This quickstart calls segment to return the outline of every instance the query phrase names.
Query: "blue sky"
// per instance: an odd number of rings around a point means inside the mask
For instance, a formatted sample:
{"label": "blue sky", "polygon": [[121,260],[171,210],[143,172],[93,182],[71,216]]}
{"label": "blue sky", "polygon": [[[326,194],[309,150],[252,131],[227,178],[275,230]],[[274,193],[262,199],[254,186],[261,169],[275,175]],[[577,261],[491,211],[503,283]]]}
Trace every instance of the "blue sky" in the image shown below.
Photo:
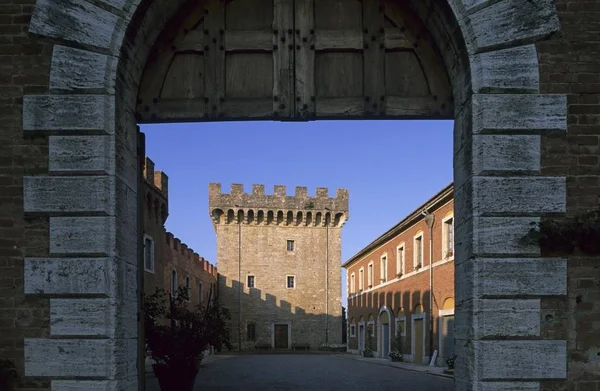
{"label": "blue sky", "polygon": [[[293,194],[295,186],[307,186],[309,195],[314,195],[316,187],[329,187],[330,196],[335,196],[335,188],[349,189],[350,218],[342,230],[342,263],[452,181],[452,121],[317,121],[313,122],[229,122],[182,124],[141,125],[141,129],[146,135],[146,153],[155,163],[155,170],[165,171],[169,178],[169,216],[165,228],[202,256],[214,263],[216,259],[216,238],[208,213],[208,182],[220,182],[227,193],[231,183],[243,183],[246,191],[251,191],[252,184],[264,184],[266,193],[271,195],[274,184],[287,185],[288,194]],[[343,302],[346,307],[346,281],[343,272],[342,289]]]}

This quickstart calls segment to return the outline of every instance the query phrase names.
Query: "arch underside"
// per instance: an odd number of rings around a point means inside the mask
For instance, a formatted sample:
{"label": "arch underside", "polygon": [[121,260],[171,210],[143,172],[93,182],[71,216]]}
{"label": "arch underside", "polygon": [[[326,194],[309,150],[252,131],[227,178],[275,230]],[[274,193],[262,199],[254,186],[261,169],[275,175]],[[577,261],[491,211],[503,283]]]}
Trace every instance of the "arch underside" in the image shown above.
{"label": "arch underside", "polygon": [[399,2],[368,0],[245,0],[222,1],[207,0],[189,3],[169,22],[152,49],[141,81],[137,103],[137,119],[142,122],[260,119],[301,120],[340,118],[451,118],[454,112],[451,88],[442,57],[424,27],[408,8]]}

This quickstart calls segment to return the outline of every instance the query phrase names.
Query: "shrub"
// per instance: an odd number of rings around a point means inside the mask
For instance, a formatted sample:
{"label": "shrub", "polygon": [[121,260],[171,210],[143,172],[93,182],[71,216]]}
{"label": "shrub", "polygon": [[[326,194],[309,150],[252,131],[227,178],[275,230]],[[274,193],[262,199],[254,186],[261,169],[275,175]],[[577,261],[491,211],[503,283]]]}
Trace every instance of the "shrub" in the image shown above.
{"label": "shrub", "polygon": [[209,345],[218,346],[223,344],[227,347],[231,348],[228,331],[225,326],[225,320],[229,318],[229,312],[224,308],[220,307],[211,288],[206,306],[198,305],[195,309],[188,301],[186,287],[181,287],[174,298],[167,292],[157,288],[154,294],[144,297],[145,323],[145,338],[152,357],[157,363],[169,365],[173,363],[202,359],[203,353]]}

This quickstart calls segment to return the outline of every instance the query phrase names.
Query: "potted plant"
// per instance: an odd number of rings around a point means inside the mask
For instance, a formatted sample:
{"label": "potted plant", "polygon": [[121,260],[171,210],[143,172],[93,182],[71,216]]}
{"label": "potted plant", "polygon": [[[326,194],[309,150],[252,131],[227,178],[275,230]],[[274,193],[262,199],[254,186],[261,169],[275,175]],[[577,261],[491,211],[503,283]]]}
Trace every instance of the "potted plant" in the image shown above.
{"label": "potted plant", "polygon": [[144,297],[144,321],[145,337],[151,356],[154,361],[153,369],[160,385],[162,391],[192,391],[204,352],[209,345],[218,346],[222,344],[230,348],[228,331],[225,326],[225,320],[229,318],[229,313],[225,308],[221,308],[218,303],[213,297],[213,290],[210,291],[206,306],[200,305],[194,307],[188,302],[187,291],[186,287],[181,287],[175,296],[157,288],[154,294]]}
{"label": "potted plant", "polygon": [[374,354],[372,350],[372,337],[370,329],[368,329],[367,332],[367,343],[365,348],[362,352],[362,355],[365,357],[374,357]]}
{"label": "potted plant", "polygon": [[454,369],[455,367],[455,360],[457,356],[455,355],[452,356],[446,359],[446,364],[448,367],[448,369]]}
{"label": "potted plant", "polygon": [[403,361],[402,346],[403,342],[403,338],[401,334],[399,333],[398,332],[392,341],[392,349],[390,353],[389,354],[390,359],[394,362],[399,362]]}
{"label": "potted plant", "polygon": [[18,378],[19,378],[15,364],[10,360],[4,359],[0,359],[0,391],[12,391],[16,389],[17,383]]}

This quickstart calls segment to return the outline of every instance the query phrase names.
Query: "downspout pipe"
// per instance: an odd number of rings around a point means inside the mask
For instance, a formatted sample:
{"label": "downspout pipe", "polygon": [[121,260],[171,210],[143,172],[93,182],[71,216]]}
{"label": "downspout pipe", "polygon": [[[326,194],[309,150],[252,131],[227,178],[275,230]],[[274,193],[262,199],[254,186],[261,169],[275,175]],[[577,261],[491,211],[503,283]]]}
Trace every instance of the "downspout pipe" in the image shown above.
{"label": "downspout pipe", "polygon": [[435,216],[426,210],[426,209],[422,212],[425,216],[425,221],[429,229],[429,313],[430,317],[429,332],[429,345],[430,361],[433,357],[433,291],[433,229],[435,221]]}

